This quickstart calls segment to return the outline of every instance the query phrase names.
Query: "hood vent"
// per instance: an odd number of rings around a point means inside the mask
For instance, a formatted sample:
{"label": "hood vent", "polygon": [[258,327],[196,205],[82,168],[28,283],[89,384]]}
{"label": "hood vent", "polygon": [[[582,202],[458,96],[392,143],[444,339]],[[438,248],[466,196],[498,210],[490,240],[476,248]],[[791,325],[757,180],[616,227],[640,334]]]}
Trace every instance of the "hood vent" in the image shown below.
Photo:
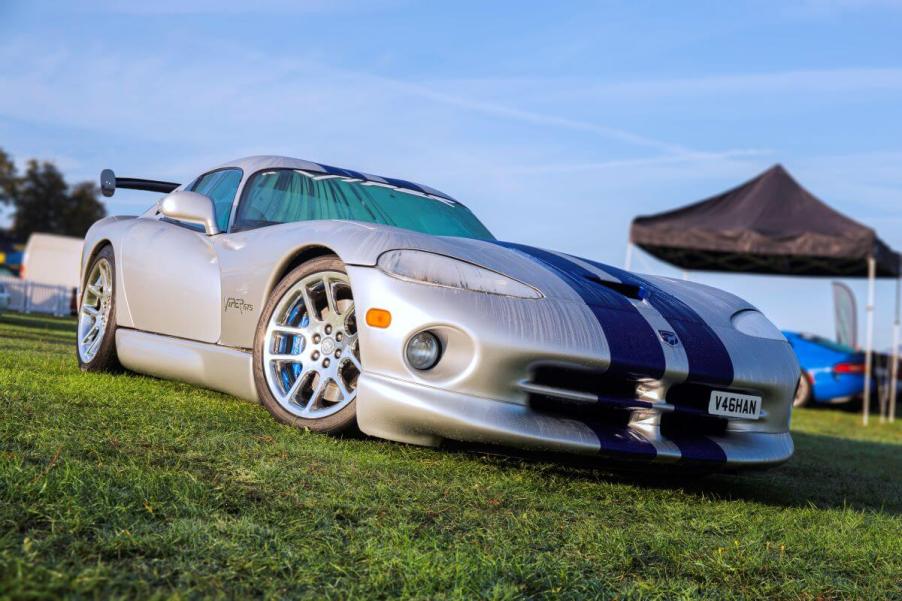
{"label": "hood vent", "polygon": [[646,299],[649,295],[647,289],[641,286],[611,281],[604,280],[593,274],[587,274],[582,276],[587,280],[597,285],[603,286],[629,298],[640,301]]}

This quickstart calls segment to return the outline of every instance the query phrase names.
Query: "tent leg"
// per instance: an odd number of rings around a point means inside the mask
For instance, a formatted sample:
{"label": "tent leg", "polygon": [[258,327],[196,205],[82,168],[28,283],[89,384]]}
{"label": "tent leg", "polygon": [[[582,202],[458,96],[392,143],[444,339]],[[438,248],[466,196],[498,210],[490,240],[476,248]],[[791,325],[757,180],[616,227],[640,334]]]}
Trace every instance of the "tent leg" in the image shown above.
{"label": "tent leg", "polygon": [[862,412],[862,422],[867,427],[869,420],[873,364],[872,356],[874,321],[873,317],[875,297],[875,286],[876,268],[874,256],[869,256],[867,261],[868,263],[868,300],[866,308],[867,327],[866,338],[866,358],[865,371],[864,394]]}
{"label": "tent leg", "polygon": [[628,242],[627,244],[625,260],[625,268],[627,271],[631,270],[632,257],[633,251],[633,246],[632,242]]}
{"label": "tent leg", "polygon": [[902,275],[896,281],[896,294],[895,315],[892,340],[893,340],[892,359],[890,385],[890,397],[888,411],[888,418],[890,422],[894,422],[896,413],[896,408],[898,377],[899,349],[900,317],[900,288],[902,288]]}

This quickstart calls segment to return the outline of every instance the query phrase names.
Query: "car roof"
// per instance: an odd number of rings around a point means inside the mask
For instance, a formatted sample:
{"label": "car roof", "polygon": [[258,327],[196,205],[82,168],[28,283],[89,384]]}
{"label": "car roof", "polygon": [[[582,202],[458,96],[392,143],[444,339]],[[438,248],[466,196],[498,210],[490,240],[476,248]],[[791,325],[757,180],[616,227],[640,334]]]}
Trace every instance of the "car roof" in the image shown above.
{"label": "car roof", "polygon": [[396,178],[379,176],[345,168],[341,168],[296,158],[272,155],[257,155],[237,159],[220,165],[215,169],[230,168],[240,168],[247,174],[267,169],[296,169],[316,173],[360,180],[389,186],[456,202],[454,198],[440,191],[428,186]]}

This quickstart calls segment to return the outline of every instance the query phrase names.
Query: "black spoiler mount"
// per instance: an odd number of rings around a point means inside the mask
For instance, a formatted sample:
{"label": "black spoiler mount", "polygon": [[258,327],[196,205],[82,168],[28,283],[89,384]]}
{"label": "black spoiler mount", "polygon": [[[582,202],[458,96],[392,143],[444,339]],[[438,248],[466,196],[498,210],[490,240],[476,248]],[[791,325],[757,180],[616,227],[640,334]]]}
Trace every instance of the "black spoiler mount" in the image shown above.
{"label": "black spoiler mount", "polygon": [[101,193],[106,197],[112,197],[117,188],[140,190],[163,193],[168,193],[178,188],[181,184],[176,183],[145,179],[117,177],[112,169],[104,169],[100,175],[100,185]]}

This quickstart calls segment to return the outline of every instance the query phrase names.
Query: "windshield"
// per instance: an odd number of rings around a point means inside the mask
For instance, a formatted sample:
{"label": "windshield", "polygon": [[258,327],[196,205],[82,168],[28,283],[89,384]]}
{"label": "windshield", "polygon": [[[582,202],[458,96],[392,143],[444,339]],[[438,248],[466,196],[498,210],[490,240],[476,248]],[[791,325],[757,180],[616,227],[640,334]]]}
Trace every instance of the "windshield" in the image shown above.
{"label": "windshield", "polygon": [[803,333],[799,336],[804,339],[838,352],[849,353],[853,353],[857,352],[853,348],[816,335]]}
{"label": "windshield", "polygon": [[237,231],[290,222],[331,219],[360,221],[383,224],[435,235],[492,240],[493,236],[481,222],[465,207],[459,203],[419,195],[371,183],[328,176],[324,177],[311,176],[299,171],[288,169],[275,169],[255,173],[247,183],[239,205],[233,230]]}

